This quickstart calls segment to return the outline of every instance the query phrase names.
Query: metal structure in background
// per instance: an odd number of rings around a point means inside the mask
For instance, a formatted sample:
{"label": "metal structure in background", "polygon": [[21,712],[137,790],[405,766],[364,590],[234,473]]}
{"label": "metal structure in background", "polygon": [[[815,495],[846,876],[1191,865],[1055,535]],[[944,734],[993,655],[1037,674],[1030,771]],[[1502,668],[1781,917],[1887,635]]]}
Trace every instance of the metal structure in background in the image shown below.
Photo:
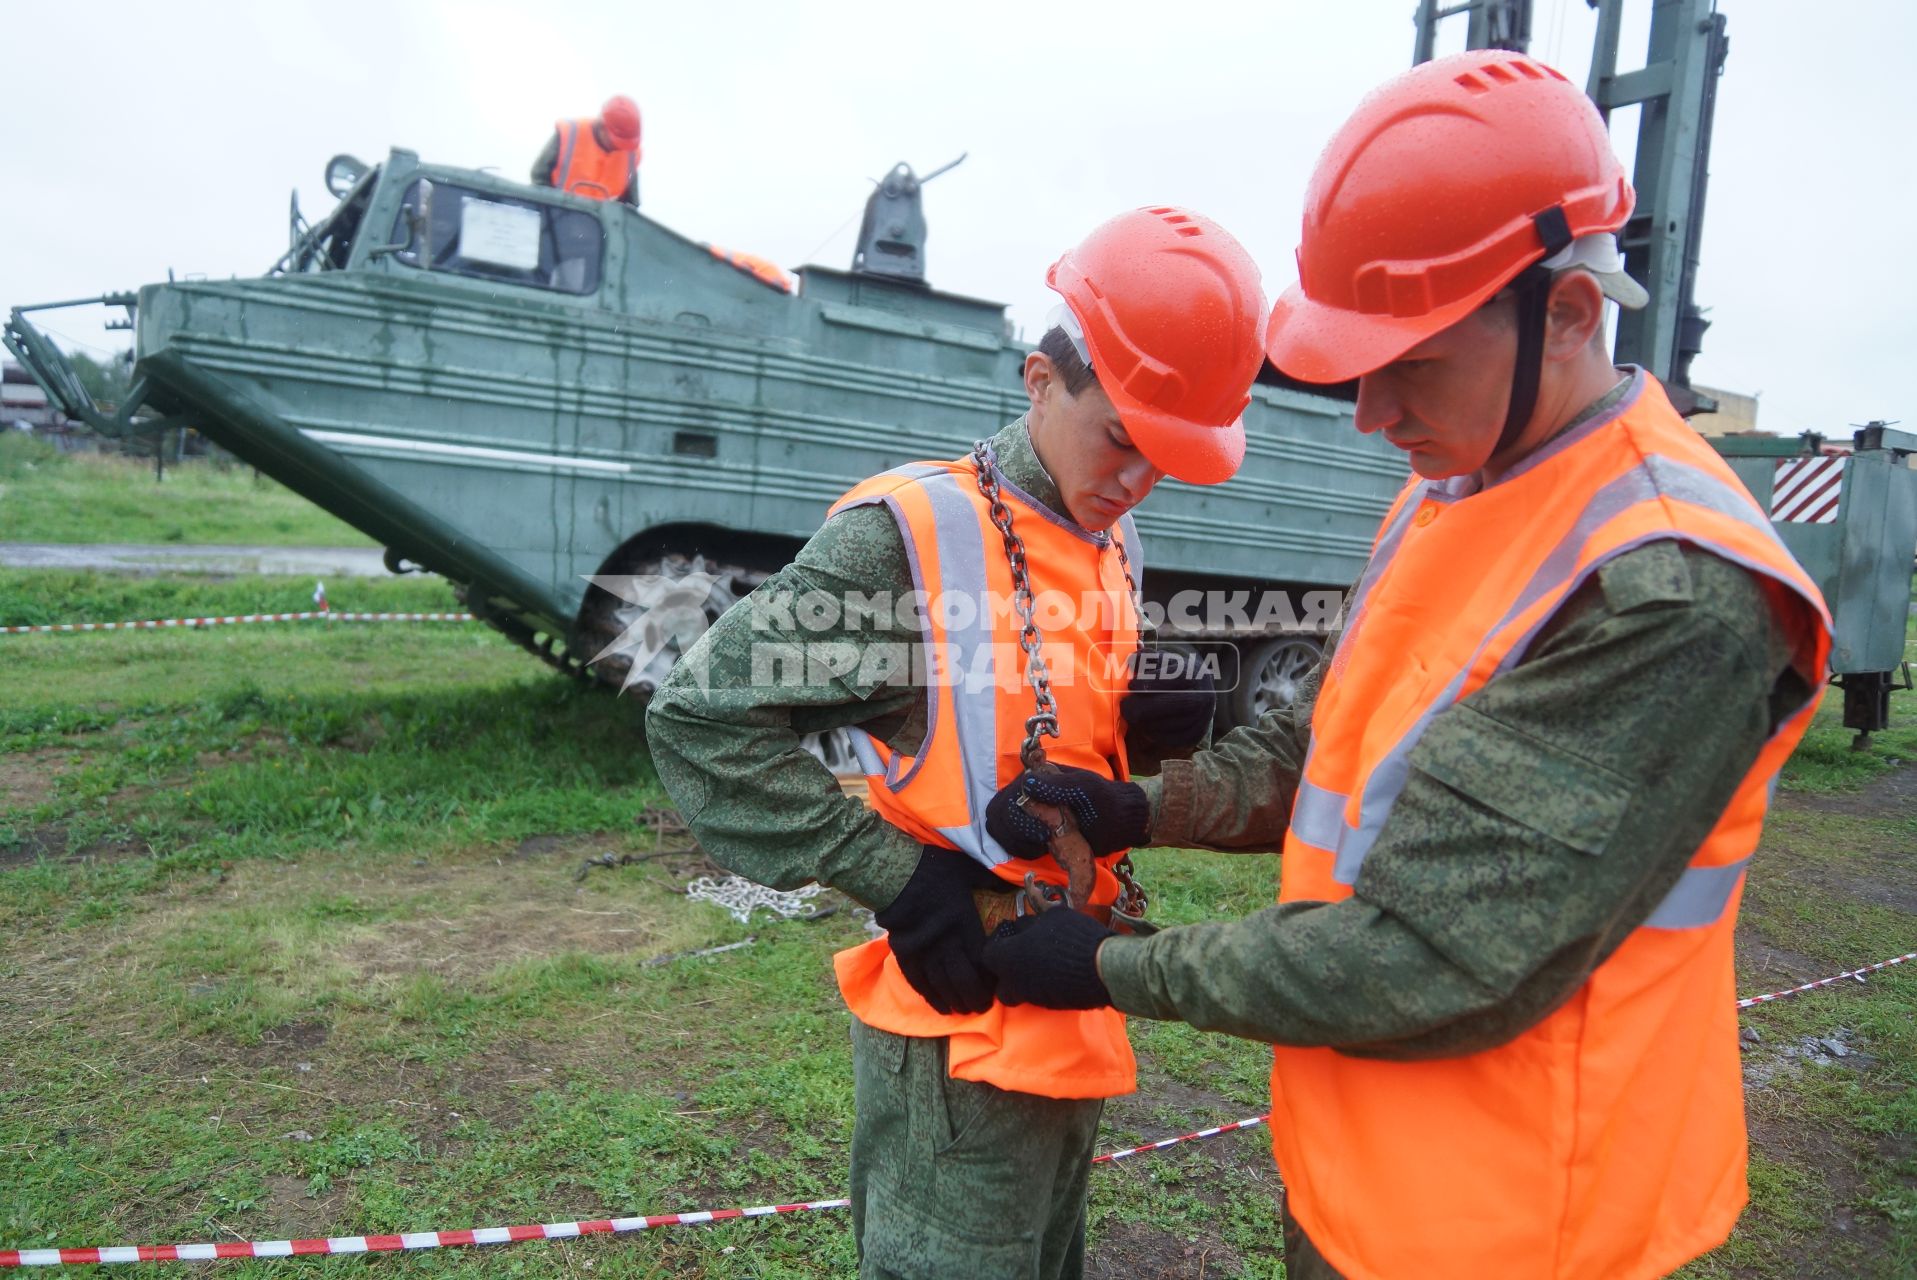
{"label": "metal structure in background", "polygon": [[1690,395],[1689,405],[1673,395],[1681,412],[1711,411],[1716,405],[1692,391],[1689,370],[1709,323],[1694,300],[1717,89],[1728,51],[1725,16],[1715,11],[1715,0],[1654,0],[1645,67],[1620,75],[1616,72],[1622,0],[1602,0],[1588,92],[1606,116],[1619,107],[1641,103],[1633,179],[1639,202],[1621,237],[1627,272],[1647,287],[1651,303],[1641,311],[1620,311],[1615,358],[1647,367],[1668,385]]}
{"label": "metal structure in background", "polygon": [[[1637,147],[1632,176],[1638,204],[1620,239],[1628,272],[1648,289],[1651,301],[1645,309],[1620,312],[1615,343],[1616,361],[1644,366],[1664,383],[1675,405],[1685,416],[1717,407],[1690,387],[1690,368],[1708,324],[1694,298],[1717,86],[1728,51],[1725,17],[1715,11],[1715,0],[1652,0],[1646,65],[1621,74],[1617,70],[1625,0],[1584,0],[1599,15],[1587,92],[1607,120],[1616,108],[1640,105]],[[1434,0],[1420,0],[1414,64],[1433,57],[1437,25],[1445,18],[1468,13],[1467,48],[1497,48],[1528,52],[1533,0],[1473,0],[1442,7]]]}
{"label": "metal structure in background", "polygon": [[[1694,298],[1718,79],[1727,57],[1726,21],[1713,0],[1652,0],[1646,60],[1640,70],[1617,72],[1625,0],[1584,0],[1598,15],[1587,93],[1608,121],[1612,110],[1641,106],[1633,178],[1638,203],[1620,238],[1627,270],[1650,294],[1647,308],[1620,311],[1614,359],[1650,369],[1685,416],[1718,407],[1690,386],[1690,368],[1708,324]],[[1917,437],[1877,422],[1857,432],[1851,456],[1823,457],[1821,437],[1731,436],[1711,440],[1770,516],[1781,538],[1816,581],[1832,612],[1835,626],[1832,671],[1844,694],[1844,724],[1858,731],[1857,746],[1889,723],[1889,694],[1913,686],[1903,655],[1911,601],[1913,554],[1917,549],[1917,473],[1908,466]],[[1438,23],[1468,13],[1467,47],[1529,52],[1533,0],[1467,0],[1447,6],[1420,0],[1413,64],[1433,58]]]}
{"label": "metal structure in background", "polygon": [[1451,5],[1440,5],[1437,0],[1421,0],[1414,20],[1418,27],[1413,59],[1414,66],[1434,59],[1437,27],[1442,20],[1461,14],[1468,14],[1467,49],[1499,49],[1523,53],[1528,52],[1531,30],[1532,0],[1465,0]]}
{"label": "metal structure in background", "polygon": [[853,271],[921,284],[925,282],[925,244],[928,232],[921,199],[922,186],[965,161],[968,153],[963,154],[920,178],[906,162],[897,163],[868,197],[853,259]]}
{"label": "metal structure in background", "polygon": [[1870,733],[1888,726],[1891,691],[1912,689],[1911,671],[1904,654],[1912,604],[1913,562],[1917,554],[1917,472],[1910,464],[1917,451],[1917,434],[1892,429],[1892,423],[1873,423],[1854,432],[1851,454],[1825,454],[1823,437],[1810,433],[1795,438],[1751,435],[1712,438],[1711,442],[1768,512],[1781,539],[1814,580],[1830,606],[1834,621],[1831,669],[1844,694],[1843,724],[1857,731],[1856,747],[1867,747]]}
{"label": "metal structure in background", "polygon": [[[391,568],[423,567],[454,582],[470,610],[559,669],[648,693],[675,661],[687,607],[713,617],[791,559],[834,499],[860,480],[912,459],[956,457],[1025,410],[1021,371],[1029,347],[1013,338],[1003,305],[934,289],[924,281],[923,180],[902,164],[871,195],[853,271],[804,266],[796,295],[629,207],[529,186],[494,174],[427,164],[400,149],[375,166],[336,156],[325,176],[337,204],[319,218],[291,215],[288,251],[260,278],[167,281],[99,299],[136,317],[135,386],[116,413],[97,409],[37,321],[46,307],[15,307],[3,340],[59,406],[112,435],[185,423],[382,543]],[[1268,366],[1246,411],[1246,464],[1231,484],[1208,489],[1166,481],[1137,519],[1152,556],[1142,583],[1147,600],[1166,608],[1184,591],[1215,592],[1221,613],[1169,611],[1161,640],[1218,642],[1234,695],[1220,715],[1246,721],[1294,687],[1287,674],[1314,660],[1341,593],[1363,567],[1377,523],[1406,476],[1405,460],[1381,438],[1352,431],[1350,403],[1284,382]],[[1289,591],[1272,614],[1258,608],[1272,587]]]}

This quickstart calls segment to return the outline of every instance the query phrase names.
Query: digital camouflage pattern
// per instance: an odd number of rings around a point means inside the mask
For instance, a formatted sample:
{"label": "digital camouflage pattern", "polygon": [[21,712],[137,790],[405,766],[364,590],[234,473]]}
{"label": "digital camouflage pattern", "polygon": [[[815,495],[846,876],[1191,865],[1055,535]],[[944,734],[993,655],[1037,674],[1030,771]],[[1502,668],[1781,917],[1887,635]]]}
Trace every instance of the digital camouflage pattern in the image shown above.
{"label": "digital camouflage pattern", "polygon": [[853,1020],[856,1115],[851,1158],[851,1198],[863,1280],[940,1280],[958,1276],[1047,1280],[1080,1275],[1083,1261],[1087,1185],[1103,1101],[1052,1099],[949,1078],[944,1039],[904,1037],[871,1028]]}
{"label": "digital camouflage pattern", "polygon": [[[1504,1044],[1560,1005],[1653,909],[1682,873],[1786,709],[1800,705],[1807,691],[1760,584],[1746,571],[1703,550],[1663,540],[1610,560],[1558,611],[1520,665],[1436,717],[1411,754],[1412,774],[1345,902],[1279,904],[1239,921],[1200,924],[1106,943],[1099,964],[1117,1008],[1282,1045],[1334,1046],[1355,1054],[1405,1060],[1456,1055]],[[1142,782],[1153,806],[1152,844],[1265,852],[1281,848],[1308,740],[1314,676],[1301,702]]]}
{"label": "digital camouflage pattern", "polygon": [[[648,739],[659,776],[705,851],[719,864],[760,883],[788,889],[818,880],[880,910],[895,898],[919,861],[920,844],[840,789],[828,770],[797,744],[803,732],[859,726],[898,751],[917,752],[927,731],[924,690],[901,683],[860,683],[856,675],[819,683],[754,688],[753,645],[842,641],[858,646],[919,642],[918,632],[884,624],[787,631],[769,627],[747,607],[735,607],[698,641],[655,694],[647,716]],[[1086,1185],[1102,1101],[1051,1099],[948,1077],[945,1039],[901,1037],[854,1023],[855,1116],[851,1195],[863,1277],[1065,1280],[1082,1272]],[[889,509],[855,507],[830,518],[790,565],[756,588],[754,600],[820,591],[835,597],[910,592],[914,585],[903,538]],[[992,438],[1003,478],[1035,502],[1063,515],[1061,495],[1034,453],[1021,418]],[[1150,745],[1131,735],[1126,746],[1135,768],[1153,768]]]}
{"label": "digital camouflage pattern", "polygon": [[[1414,772],[1346,903],[1278,905],[1244,919],[1108,941],[1100,960],[1118,1008],[1272,1042],[1338,1046],[1352,1053],[1412,1059],[1468,1052],[1508,1041],[1568,997],[1671,887],[1768,735],[1776,707],[1796,704],[1804,693],[1760,587],[1739,567],[1676,543],[1654,543],[1615,557],[1565,604],[1519,666],[1435,719],[1413,755]],[[855,724],[908,753],[924,740],[923,694],[905,685],[851,680],[753,690],[750,645],[769,640],[916,641],[917,635],[871,627],[788,636],[762,630],[736,608],[703,637],[651,701],[648,734],[660,778],[715,861],[759,882],[787,889],[818,880],[873,906],[887,906],[917,864],[919,845],[852,798],[796,742],[800,733]],[[942,1212],[1007,1203],[1003,1170],[981,1165],[976,1183],[911,1144],[951,1108],[950,1094],[985,1088],[946,1080],[936,1108],[927,1084],[945,1073],[925,1064],[943,1043],[895,1038],[878,1052],[854,1031],[860,1109],[854,1173],[860,1224],[903,1202],[890,1270],[916,1259],[924,1274],[979,1274],[976,1251],[946,1257]],[[1308,742],[1312,681],[1302,701],[1141,782],[1153,806],[1152,844],[1270,852],[1280,849]],[[862,507],[835,516],[761,592],[868,593],[912,588],[902,541],[889,511]],[[1062,503],[1017,422],[993,439],[1007,479],[1055,511]],[[980,1116],[1013,1117],[1024,1096],[997,1092]],[[1078,1245],[1059,1254],[1062,1275],[1075,1274]],[[1024,1150],[1049,1131],[1028,1115]]]}
{"label": "digital camouflage pattern", "polygon": [[[920,844],[841,791],[826,769],[797,745],[801,734],[854,725],[896,750],[915,754],[926,734],[926,692],[896,679],[861,683],[860,671],[827,681],[754,687],[753,646],[842,641],[857,647],[919,642],[918,630],[901,627],[897,616],[861,617],[821,630],[769,626],[790,611],[754,610],[749,602],[728,612],[689,651],[652,698],[647,717],[648,740],[659,777],[705,850],[718,864],[760,883],[787,890],[815,881],[840,889],[868,907],[885,908],[903,887],[920,855]],[[819,591],[837,600],[880,593],[902,596],[915,586],[905,545],[893,515],[881,506],[861,506],[833,515],[788,566],[755,589],[752,602]],[[1063,498],[1035,454],[1021,418],[991,439],[1004,479],[1038,504],[1062,514]],[[1132,734],[1126,748],[1135,771],[1149,773],[1159,766],[1152,744]]]}

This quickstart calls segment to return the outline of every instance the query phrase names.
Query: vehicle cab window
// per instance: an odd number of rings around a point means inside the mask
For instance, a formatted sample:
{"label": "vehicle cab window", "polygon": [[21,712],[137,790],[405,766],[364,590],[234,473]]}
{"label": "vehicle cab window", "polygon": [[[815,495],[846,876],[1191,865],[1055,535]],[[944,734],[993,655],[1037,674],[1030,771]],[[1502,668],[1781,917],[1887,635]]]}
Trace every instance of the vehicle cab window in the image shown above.
{"label": "vehicle cab window", "polygon": [[598,218],[585,211],[420,178],[410,185],[393,227],[393,243],[404,245],[393,256],[406,265],[580,295],[595,293],[601,280],[605,247],[604,230]]}

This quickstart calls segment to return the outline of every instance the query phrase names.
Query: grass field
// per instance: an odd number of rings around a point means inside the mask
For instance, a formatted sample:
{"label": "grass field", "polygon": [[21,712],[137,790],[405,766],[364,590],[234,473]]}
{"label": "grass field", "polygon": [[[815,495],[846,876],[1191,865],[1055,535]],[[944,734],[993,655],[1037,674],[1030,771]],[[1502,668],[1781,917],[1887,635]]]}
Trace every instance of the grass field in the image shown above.
{"label": "grass field", "polygon": [[[865,935],[853,913],[744,926],[682,892],[703,859],[658,848],[650,812],[662,804],[633,702],[572,687],[482,628],[461,624],[289,624],[183,633],[0,637],[0,1247],[250,1239],[511,1224],[833,1197],[844,1187],[851,1102],[846,1017],[830,979],[829,954]],[[1747,1012],[1753,1203],[1730,1244],[1688,1271],[1697,1277],[1908,1276],[1917,1271],[1917,966]],[[1905,726],[1852,754],[1832,700],[1790,770],[1744,903],[1739,990],[1772,990],[1917,947],[1917,733]],[[1264,1132],[1254,1129],[1095,1171],[1091,1231],[1094,1275],[1281,1276],[1275,1179]],[[826,1213],[569,1242],[380,1257],[220,1263],[220,1275],[830,1276],[853,1270],[848,1217]],[[1174,1026],[1134,1022],[1142,1090],[1107,1109],[1105,1149],[1264,1111],[1266,1050]],[[18,573],[0,576],[0,622],[97,619],[296,606],[305,583]],[[1161,851],[1140,858],[1160,917],[1175,921],[1255,910],[1274,892],[1276,860]],[[446,609],[444,586],[411,578],[341,587],[335,608]],[[615,870],[581,863],[606,854],[659,855]],[[754,944],[707,958],[683,954],[749,937]]]}
{"label": "grass field", "polygon": [[114,455],[58,453],[51,445],[0,429],[0,541],[171,543],[289,546],[370,546],[372,540],[287,489],[243,466],[219,467],[200,459],[167,468],[163,480],[155,481],[152,461]]}

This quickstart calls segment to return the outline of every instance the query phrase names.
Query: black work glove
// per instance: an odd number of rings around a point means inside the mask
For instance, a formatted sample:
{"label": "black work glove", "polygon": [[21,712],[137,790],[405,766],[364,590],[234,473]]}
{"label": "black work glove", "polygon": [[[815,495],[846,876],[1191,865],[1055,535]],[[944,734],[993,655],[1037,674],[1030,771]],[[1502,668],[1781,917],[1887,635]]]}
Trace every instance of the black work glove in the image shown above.
{"label": "black work glove", "polygon": [[892,903],[874,914],[876,923],[888,931],[890,947],[910,985],[939,1013],[982,1013],[993,1003],[996,980],[981,964],[985,937],[972,894],[975,887],[992,882],[990,874],[962,852],[926,845],[910,879]]}
{"label": "black work glove", "polygon": [[998,979],[998,998],[1008,1005],[1028,1003],[1051,1009],[1092,1009],[1111,1005],[1110,993],[1097,973],[1096,956],[1100,944],[1114,932],[1081,912],[1060,907],[1001,924],[984,949],[984,963]]}
{"label": "black work glove", "polygon": [[1146,675],[1134,675],[1120,704],[1121,714],[1127,726],[1148,736],[1158,746],[1175,751],[1195,747],[1202,742],[1215,717],[1217,706],[1215,684],[1210,672],[1193,663],[1185,663],[1176,674],[1170,674],[1155,658]]}
{"label": "black work glove", "polygon": [[1027,771],[1000,790],[986,806],[986,830],[1008,852],[1021,859],[1046,857],[1050,832],[1036,816],[1016,803],[1021,792],[1043,803],[1069,808],[1094,855],[1101,858],[1144,842],[1149,824],[1149,803],[1142,789],[1131,782],[1117,782],[1089,770],[1062,766],[1054,777]]}

